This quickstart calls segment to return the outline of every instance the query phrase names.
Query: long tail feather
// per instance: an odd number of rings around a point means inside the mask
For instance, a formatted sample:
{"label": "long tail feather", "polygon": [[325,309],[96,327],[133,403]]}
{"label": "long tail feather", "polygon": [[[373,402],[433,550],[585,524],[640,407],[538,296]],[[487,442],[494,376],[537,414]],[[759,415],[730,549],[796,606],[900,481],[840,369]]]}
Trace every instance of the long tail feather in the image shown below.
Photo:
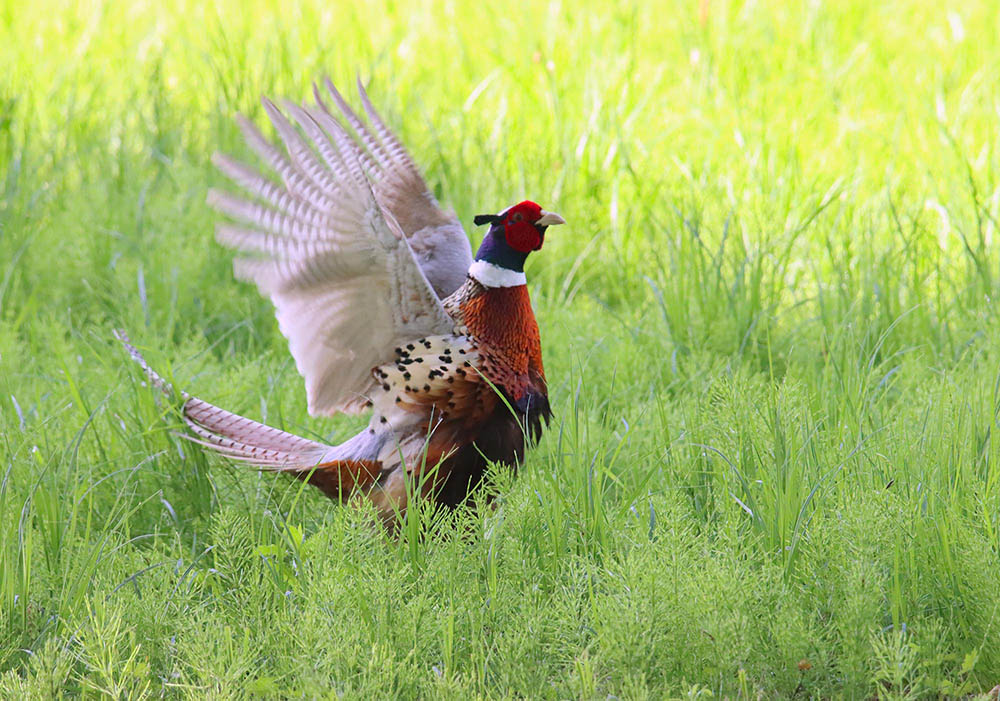
{"label": "long tail feather", "polygon": [[[306,473],[315,469],[325,470],[324,459],[333,450],[332,446],[299,437],[228,411],[181,391],[184,400],[183,413],[185,421],[194,435],[185,437],[224,456],[262,469]],[[115,335],[135,362],[141,367],[152,385],[166,394],[172,393],[172,386],[150,367],[140,352],[132,345],[124,332],[115,330]],[[364,481],[362,474],[370,471],[371,465],[356,464],[357,478],[341,480],[354,482]],[[347,463],[356,461],[340,461],[331,469],[339,474],[344,471]]]}

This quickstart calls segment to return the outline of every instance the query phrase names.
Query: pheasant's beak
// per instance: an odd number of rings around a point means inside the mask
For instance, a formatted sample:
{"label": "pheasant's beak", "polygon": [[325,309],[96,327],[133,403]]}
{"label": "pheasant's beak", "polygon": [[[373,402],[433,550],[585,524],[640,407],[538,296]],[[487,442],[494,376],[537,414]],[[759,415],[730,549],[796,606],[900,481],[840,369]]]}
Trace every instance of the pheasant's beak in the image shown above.
{"label": "pheasant's beak", "polygon": [[546,210],[541,210],[541,216],[535,223],[536,226],[548,226],[565,224],[566,223],[563,217],[555,213],[544,211]]}

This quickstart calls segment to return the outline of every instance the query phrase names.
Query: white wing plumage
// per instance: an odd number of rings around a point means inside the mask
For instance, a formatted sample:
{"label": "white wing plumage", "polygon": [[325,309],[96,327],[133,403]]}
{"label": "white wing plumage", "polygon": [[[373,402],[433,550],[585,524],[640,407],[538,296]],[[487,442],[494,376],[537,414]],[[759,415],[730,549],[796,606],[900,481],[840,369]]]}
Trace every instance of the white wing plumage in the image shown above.
{"label": "white wing plumage", "polygon": [[[223,173],[250,195],[247,199],[214,190],[209,193],[209,204],[242,224],[220,223],[217,233],[219,241],[246,254],[233,264],[238,276],[252,281],[273,301],[279,324],[306,384],[309,412],[314,415],[358,411],[368,406],[374,383],[370,370],[394,358],[394,348],[423,336],[450,333],[454,325],[420,266],[410,242],[428,238],[439,262],[448,257],[445,247],[455,245],[451,223],[430,196],[409,156],[370,109],[376,132],[372,134],[327,85],[357,136],[351,135],[318,99],[315,108],[284,103],[301,132],[267,98],[262,102],[286,149],[282,150],[268,142],[248,120],[239,119],[247,143],[283,180],[282,186],[230,157],[217,154],[213,160]],[[455,273],[445,265],[446,272],[432,271],[444,287]],[[453,222],[465,248],[470,246],[457,222]]]}
{"label": "white wing plumage", "polygon": [[[371,123],[371,129],[353,110],[327,78],[325,87],[346,120],[357,134],[364,148],[363,160],[378,200],[394,217],[407,238],[423,272],[440,298],[444,299],[463,283],[472,260],[472,252],[465,231],[454,214],[444,212],[427,186],[412,158],[375,110],[359,79],[357,86],[364,109]],[[314,88],[318,111],[317,120],[334,119],[324,104],[318,88]]]}

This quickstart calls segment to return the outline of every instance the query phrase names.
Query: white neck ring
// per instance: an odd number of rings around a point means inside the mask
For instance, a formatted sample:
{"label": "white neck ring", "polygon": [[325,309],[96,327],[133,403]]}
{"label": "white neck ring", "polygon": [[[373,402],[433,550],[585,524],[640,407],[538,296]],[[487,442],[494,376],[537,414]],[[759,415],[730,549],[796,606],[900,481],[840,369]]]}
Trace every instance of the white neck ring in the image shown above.
{"label": "white neck ring", "polygon": [[524,272],[516,272],[488,262],[484,260],[477,260],[472,263],[467,273],[484,286],[489,288],[502,287],[513,287],[526,285],[526,277]]}

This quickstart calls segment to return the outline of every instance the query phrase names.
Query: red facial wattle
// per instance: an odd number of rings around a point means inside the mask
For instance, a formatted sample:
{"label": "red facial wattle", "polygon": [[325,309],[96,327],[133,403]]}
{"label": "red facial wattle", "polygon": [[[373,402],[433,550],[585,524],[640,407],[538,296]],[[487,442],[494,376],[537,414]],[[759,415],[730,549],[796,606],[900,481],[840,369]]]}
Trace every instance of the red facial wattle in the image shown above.
{"label": "red facial wattle", "polygon": [[513,222],[505,224],[505,237],[509,246],[522,253],[528,253],[532,251],[537,250],[541,247],[542,240],[538,230],[534,225],[525,220],[517,222]]}
{"label": "red facial wattle", "polygon": [[506,214],[504,222],[504,230],[505,238],[509,246],[522,253],[529,253],[542,247],[542,237],[541,233],[534,223],[541,217],[541,208],[533,202],[525,201],[511,208]]}

